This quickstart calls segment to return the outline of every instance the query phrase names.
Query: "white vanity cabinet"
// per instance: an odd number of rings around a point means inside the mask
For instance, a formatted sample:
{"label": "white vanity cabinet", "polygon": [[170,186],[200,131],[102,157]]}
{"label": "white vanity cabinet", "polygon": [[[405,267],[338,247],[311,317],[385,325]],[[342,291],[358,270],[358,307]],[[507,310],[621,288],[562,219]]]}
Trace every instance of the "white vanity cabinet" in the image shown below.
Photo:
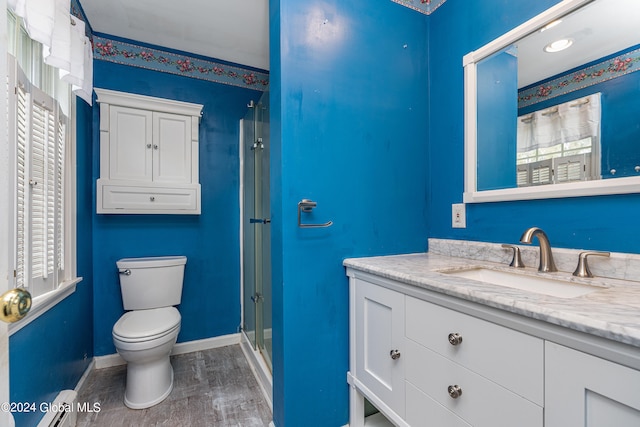
{"label": "white vanity cabinet", "polygon": [[350,380],[352,386],[350,427],[361,427],[365,421],[361,414],[360,401],[364,396],[397,425],[419,427],[512,427],[516,419],[519,427],[543,427],[544,371],[544,344],[543,340],[410,296],[385,286],[390,281],[375,277],[356,277],[350,276],[352,349]]}
{"label": "white vanity cabinet", "polygon": [[368,400],[395,426],[408,427],[636,427],[640,426],[640,348],[554,325],[402,282],[402,278],[394,279],[348,267],[350,294],[350,371],[347,376],[350,387],[350,427],[368,426],[364,413],[364,398]]}
{"label": "white vanity cabinet", "polygon": [[403,416],[405,396],[404,389],[404,369],[405,357],[403,357],[404,347],[404,296],[400,293],[368,282],[355,279],[355,314],[356,318],[355,329],[355,341],[356,377],[361,381],[362,385],[381,399],[399,416]]}
{"label": "white vanity cabinet", "polygon": [[199,122],[202,105],[99,89],[95,88],[100,106],[100,177],[97,182],[97,213],[141,213],[200,214],[200,191],[198,161],[199,133]]}
{"label": "white vanity cabinet", "polygon": [[632,427],[640,426],[640,371],[547,341],[545,348],[545,394],[545,427],[578,427],[601,426]]}

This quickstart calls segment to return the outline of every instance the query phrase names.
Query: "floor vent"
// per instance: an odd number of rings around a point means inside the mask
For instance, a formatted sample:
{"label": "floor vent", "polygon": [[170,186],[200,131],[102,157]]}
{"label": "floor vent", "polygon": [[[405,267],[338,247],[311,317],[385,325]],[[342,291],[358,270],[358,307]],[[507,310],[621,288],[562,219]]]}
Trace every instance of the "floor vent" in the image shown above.
{"label": "floor vent", "polygon": [[39,423],[37,427],[76,427],[77,415],[76,409],[77,403],[77,393],[72,390],[63,390],[58,395],[54,401],[47,408],[46,414]]}

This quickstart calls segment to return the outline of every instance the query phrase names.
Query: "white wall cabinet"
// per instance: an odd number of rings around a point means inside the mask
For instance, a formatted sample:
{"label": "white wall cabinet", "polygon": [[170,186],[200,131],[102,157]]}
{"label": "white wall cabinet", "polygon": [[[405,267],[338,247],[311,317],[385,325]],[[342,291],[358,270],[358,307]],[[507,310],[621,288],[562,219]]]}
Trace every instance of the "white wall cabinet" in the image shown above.
{"label": "white wall cabinet", "polygon": [[151,213],[164,214],[200,214],[200,189],[198,164],[199,136],[199,120],[202,109],[201,105],[106,90],[96,89],[100,106],[100,177],[97,182],[97,212],[131,214]]}
{"label": "white wall cabinet", "polygon": [[[351,386],[350,427],[366,426],[362,401],[366,396],[395,426],[430,427],[537,427],[640,426],[640,371],[560,345],[545,339],[420,298],[420,291],[405,292],[409,287],[384,278],[347,270],[350,278],[351,314],[351,348],[349,382]],[[390,357],[394,350],[398,356],[395,360]]]}

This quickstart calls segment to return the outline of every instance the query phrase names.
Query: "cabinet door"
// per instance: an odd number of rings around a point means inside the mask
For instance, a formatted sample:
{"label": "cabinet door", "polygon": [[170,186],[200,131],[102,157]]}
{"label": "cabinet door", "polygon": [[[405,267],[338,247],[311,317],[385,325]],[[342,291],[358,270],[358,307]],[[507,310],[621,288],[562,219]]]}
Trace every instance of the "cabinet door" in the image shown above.
{"label": "cabinet door", "polygon": [[640,426],[640,372],[636,370],[546,341],[545,346],[545,427],[636,427]]}
{"label": "cabinet door", "polygon": [[356,281],[356,377],[372,392],[400,416],[404,416],[404,362],[402,356],[404,338],[404,295],[386,288],[357,279]]}
{"label": "cabinet door", "polygon": [[109,180],[122,180],[144,182],[150,182],[152,178],[152,115],[150,111],[111,105],[109,115]]}
{"label": "cabinet door", "polygon": [[155,112],[153,116],[153,130],[154,134],[153,151],[153,181],[157,183],[191,183],[191,177],[192,150],[191,143],[191,117],[175,114]]}

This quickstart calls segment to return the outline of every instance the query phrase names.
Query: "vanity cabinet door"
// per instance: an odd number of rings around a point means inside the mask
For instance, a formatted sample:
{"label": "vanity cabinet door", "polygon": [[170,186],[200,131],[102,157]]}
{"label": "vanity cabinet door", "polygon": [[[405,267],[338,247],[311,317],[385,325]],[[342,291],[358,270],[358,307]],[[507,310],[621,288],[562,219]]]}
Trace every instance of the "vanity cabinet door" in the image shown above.
{"label": "vanity cabinet door", "polygon": [[404,339],[404,294],[355,278],[356,344],[356,376],[361,383],[380,399],[386,403],[398,416],[404,416],[404,405],[405,397],[403,345]]}
{"label": "vanity cabinet door", "polygon": [[606,427],[610,426],[623,427],[640,427],[640,372],[630,368],[547,341],[545,347],[545,427]]}

